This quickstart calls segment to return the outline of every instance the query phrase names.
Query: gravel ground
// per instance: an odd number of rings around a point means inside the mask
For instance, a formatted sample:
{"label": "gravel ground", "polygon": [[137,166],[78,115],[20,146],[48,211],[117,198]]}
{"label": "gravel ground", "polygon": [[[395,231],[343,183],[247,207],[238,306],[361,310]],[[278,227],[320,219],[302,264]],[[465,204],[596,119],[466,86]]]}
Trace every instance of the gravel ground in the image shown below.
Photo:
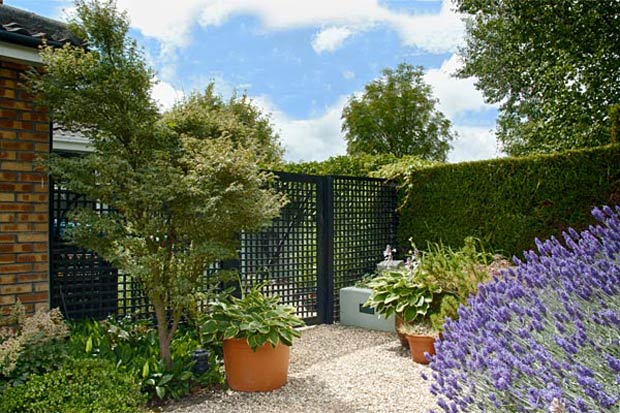
{"label": "gravel ground", "polygon": [[435,400],[428,390],[428,382],[421,379],[421,372],[430,375],[430,369],[426,366],[413,363],[408,350],[401,348],[395,334],[336,325],[321,325],[304,330],[301,338],[296,340],[292,348],[288,382],[283,388],[267,393],[245,393],[230,391],[213,391],[189,402],[169,406],[163,411],[173,413],[242,412],[269,412],[278,413],[301,412],[399,412],[420,413],[434,407]]}

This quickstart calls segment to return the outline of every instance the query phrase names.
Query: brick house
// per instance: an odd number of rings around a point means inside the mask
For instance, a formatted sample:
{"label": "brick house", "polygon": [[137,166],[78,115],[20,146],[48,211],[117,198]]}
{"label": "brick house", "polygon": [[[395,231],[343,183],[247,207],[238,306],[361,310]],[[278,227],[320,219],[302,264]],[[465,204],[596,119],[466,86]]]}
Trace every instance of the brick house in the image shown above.
{"label": "brick house", "polygon": [[0,0],[0,314],[7,313],[18,298],[31,311],[50,308],[49,293],[50,278],[49,203],[50,193],[47,174],[37,166],[36,157],[52,150],[52,146],[66,150],[78,150],[84,146],[83,138],[61,134],[55,137],[47,113],[36,108],[20,81],[22,74],[30,68],[40,66],[41,62],[38,51],[43,38],[49,44],[56,47],[68,42],[75,44],[79,43],[69,32],[65,24],[5,5]]}

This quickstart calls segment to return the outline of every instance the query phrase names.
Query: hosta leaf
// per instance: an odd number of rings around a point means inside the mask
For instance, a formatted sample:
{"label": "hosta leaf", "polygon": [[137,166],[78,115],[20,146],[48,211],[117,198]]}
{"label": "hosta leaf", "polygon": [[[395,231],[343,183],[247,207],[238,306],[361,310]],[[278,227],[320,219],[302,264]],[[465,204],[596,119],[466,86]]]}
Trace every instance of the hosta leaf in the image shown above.
{"label": "hosta leaf", "polygon": [[161,379],[158,384],[160,386],[162,386],[166,384],[172,380],[174,376],[170,374],[165,374]]}
{"label": "hosta leaf", "polygon": [[396,301],[400,298],[399,295],[395,294],[389,294],[384,301],[384,304],[388,304]]}
{"label": "hosta leaf", "polygon": [[223,337],[223,339],[229,339],[237,337],[237,336],[239,333],[239,329],[238,327],[234,325],[229,325],[224,332]]}
{"label": "hosta leaf", "polygon": [[208,320],[208,321],[204,323],[202,331],[207,334],[212,334],[218,331],[218,325],[217,321],[213,320]]}
{"label": "hosta leaf", "polygon": [[157,396],[161,399],[165,398],[166,390],[165,388],[160,386],[156,386],[155,388]]}

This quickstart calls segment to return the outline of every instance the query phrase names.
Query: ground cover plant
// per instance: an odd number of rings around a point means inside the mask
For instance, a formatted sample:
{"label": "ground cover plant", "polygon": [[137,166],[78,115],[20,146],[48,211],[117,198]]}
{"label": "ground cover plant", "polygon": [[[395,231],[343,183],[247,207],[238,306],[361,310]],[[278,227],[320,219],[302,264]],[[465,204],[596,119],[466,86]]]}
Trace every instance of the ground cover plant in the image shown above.
{"label": "ground cover plant", "polygon": [[96,413],[141,413],[146,400],[145,395],[140,392],[140,388],[134,379],[120,370],[112,363],[106,360],[98,360],[78,359],[68,361],[60,368],[40,375],[36,374],[31,376],[25,383],[14,387],[10,387],[0,394],[0,410],[4,413],[48,413],[57,412],[68,413],[73,412]]}
{"label": "ground cover plant", "polygon": [[205,386],[221,383],[223,375],[220,369],[220,361],[217,349],[209,347],[209,370],[202,374],[195,374],[193,368],[196,363],[192,356],[195,350],[202,347],[197,330],[186,325],[182,326],[171,343],[171,367],[167,368],[159,356],[158,333],[149,320],[138,321],[127,318],[117,320],[110,318],[104,321],[89,320],[73,323],[71,337],[67,345],[70,353],[76,357],[107,360],[139,384],[141,392],[147,395],[152,401],[172,398],[177,399],[186,395],[196,386]]}
{"label": "ground cover plant", "polygon": [[617,329],[620,324],[620,207],[593,209],[593,215],[600,223],[579,234],[572,229],[563,234],[564,242],[552,238],[544,242],[537,241],[538,253],[527,251],[524,261],[515,260],[518,266],[480,287],[477,295],[471,298],[467,306],[459,308],[459,319],[446,324],[443,338],[432,361],[432,391],[440,396],[439,404],[445,412],[617,412],[620,407],[620,336]]}

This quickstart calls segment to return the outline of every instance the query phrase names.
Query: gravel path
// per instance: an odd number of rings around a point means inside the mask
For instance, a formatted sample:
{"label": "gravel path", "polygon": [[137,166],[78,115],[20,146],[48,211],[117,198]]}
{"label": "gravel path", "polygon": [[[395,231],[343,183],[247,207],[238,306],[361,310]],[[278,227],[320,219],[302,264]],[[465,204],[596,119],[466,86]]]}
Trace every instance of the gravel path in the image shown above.
{"label": "gravel path", "polygon": [[172,413],[242,412],[252,413],[265,412],[279,413],[302,412],[316,413],[341,412],[395,412],[423,413],[434,407],[435,400],[428,390],[428,382],[421,378],[422,371],[430,376],[430,369],[426,366],[413,363],[407,350],[401,348],[394,333],[372,331],[337,325],[322,325],[304,330],[301,338],[296,340],[292,348],[288,382],[283,388],[269,393],[242,393],[229,390],[212,392],[191,404],[168,406],[165,411]]}

